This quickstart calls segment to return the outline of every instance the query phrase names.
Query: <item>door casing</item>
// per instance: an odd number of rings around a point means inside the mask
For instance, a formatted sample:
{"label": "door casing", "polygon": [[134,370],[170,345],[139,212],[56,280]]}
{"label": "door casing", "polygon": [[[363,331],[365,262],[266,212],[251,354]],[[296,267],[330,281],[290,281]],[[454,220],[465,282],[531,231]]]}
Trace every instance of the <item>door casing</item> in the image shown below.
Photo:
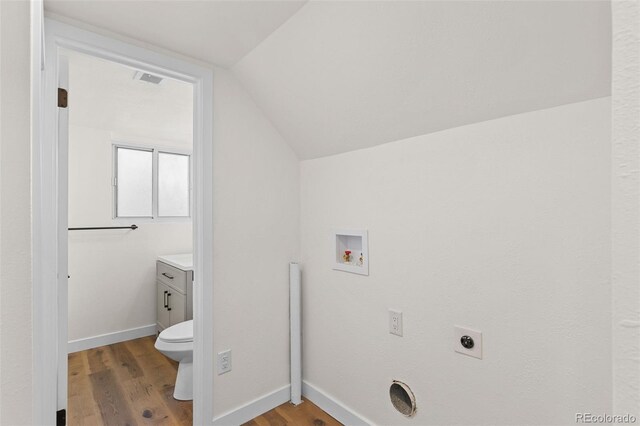
{"label": "door casing", "polygon": [[[210,424],[213,419],[213,192],[213,73],[211,69],[53,20],[44,18],[44,45],[32,37],[32,45],[39,54],[38,64],[32,64],[32,98],[34,102],[32,149],[32,198],[33,212],[32,244],[34,384],[34,424],[55,424],[56,410],[66,408],[66,373],[67,351],[66,347],[67,295],[67,219],[68,197],[65,129],[61,129],[58,122],[57,91],[64,65],[58,61],[59,49],[69,49],[124,65],[131,68],[182,81],[192,84],[194,93],[193,144],[194,207],[193,212],[194,270],[194,424]],[[41,10],[32,11],[32,27],[42,20]],[[42,7],[41,1],[32,2],[32,8]],[[70,93],[70,104],[74,96]]]}

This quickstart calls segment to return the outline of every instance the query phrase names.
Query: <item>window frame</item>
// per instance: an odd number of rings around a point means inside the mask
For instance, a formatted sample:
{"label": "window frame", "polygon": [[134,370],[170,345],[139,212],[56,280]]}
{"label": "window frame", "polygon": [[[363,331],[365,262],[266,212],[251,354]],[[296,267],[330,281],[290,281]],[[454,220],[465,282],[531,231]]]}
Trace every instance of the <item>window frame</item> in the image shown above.
{"label": "window frame", "polygon": [[[170,147],[159,145],[112,142],[112,177],[111,181],[112,195],[112,219],[115,221],[129,221],[134,220],[142,222],[188,222],[192,221],[193,207],[193,158],[192,151],[184,149]],[[151,216],[118,216],[118,149],[125,149],[152,152],[152,207]],[[189,201],[188,206],[189,212],[188,216],[159,216],[158,204],[159,192],[159,188],[158,184],[159,178],[159,153],[167,154],[187,156],[188,160],[189,187],[188,192]]]}

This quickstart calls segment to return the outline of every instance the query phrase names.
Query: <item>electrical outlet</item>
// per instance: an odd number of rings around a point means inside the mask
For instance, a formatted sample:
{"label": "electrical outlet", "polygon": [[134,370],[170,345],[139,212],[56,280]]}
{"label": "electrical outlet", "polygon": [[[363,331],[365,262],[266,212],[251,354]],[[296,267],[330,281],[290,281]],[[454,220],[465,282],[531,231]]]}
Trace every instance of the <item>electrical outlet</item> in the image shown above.
{"label": "electrical outlet", "polygon": [[226,350],[217,354],[217,365],[218,375],[220,375],[228,372],[232,370],[232,365],[231,350]]}
{"label": "electrical outlet", "polygon": [[402,312],[389,309],[389,333],[394,335],[403,336],[403,329]]}
{"label": "electrical outlet", "polygon": [[480,359],[482,359],[482,332],[480,331],[470,329],[457,326],[454,326],[454,350],[459,353]]}

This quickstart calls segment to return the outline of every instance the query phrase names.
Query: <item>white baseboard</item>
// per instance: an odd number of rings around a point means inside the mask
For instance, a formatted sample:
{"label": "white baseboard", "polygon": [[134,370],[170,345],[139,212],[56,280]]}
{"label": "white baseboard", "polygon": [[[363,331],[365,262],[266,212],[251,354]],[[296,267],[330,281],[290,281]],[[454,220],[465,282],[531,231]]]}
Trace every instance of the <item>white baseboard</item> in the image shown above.
{"label": "white baseboard", "polygon": [[69,341],[67,348],[68,353],[71,353],[103,346],[156,334],[157,329],[155,324],[140,327],[91,337]]}
{"label": "white baseboard", "polygon": [[302,387],[302,394],[305,397],[337,420],[347,426],[368,426],[375,424],[348,408],[332,396],[307,382],[303,380]]}
{"label": "white baseboard", "polygon": [[215,418],[212,424],[215,426],[237,426],[249,421],[282,404],[290,400],[290,385],[286,385],[280,389],[256,399],[237,409],[233,410]]}
{"label": "white baseboard", "polygon": [[[214,419],[212,425],[215,426],[238,426],[255,418],[290,400],[290,384],[254,400],[236,409],[223,414]],[[350,426],[373,426],[375,424],[345,406],[330,395],[305,381],[302,382],[302,392],[303,396],[315,404],[327,413],[345,425]]]}

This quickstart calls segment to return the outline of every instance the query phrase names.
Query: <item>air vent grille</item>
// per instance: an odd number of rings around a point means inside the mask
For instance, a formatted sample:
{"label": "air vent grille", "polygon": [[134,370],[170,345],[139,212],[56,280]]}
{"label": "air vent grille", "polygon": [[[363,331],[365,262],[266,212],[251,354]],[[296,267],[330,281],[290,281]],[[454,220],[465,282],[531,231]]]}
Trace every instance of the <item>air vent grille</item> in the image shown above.
{"label": "air vent grille", "polygon": [[163,81],[163,78],[149,73],[145,73],[140,71],[137,71],[134,75],[134,79],[137,80],[144,81],[153,84],[158,84]]}

